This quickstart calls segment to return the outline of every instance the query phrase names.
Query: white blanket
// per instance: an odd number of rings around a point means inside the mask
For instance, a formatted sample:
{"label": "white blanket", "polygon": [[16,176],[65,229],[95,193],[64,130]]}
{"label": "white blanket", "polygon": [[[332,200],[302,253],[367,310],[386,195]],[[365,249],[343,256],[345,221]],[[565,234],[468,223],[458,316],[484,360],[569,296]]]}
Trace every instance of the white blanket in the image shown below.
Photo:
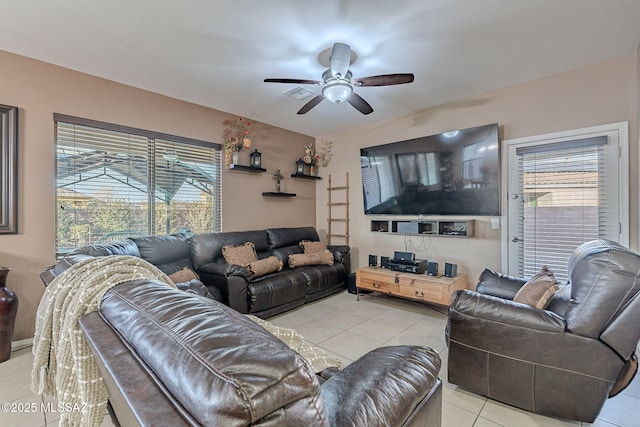
{"label": "white blanket", "polygon": [[105,256],[88,259],[76,264],[54,279],[46,289],[37,311],[33,351],[34,361],[32,372],[32,391],[37,394],[44,394],[57,398],[58,404],[65,408],[60,414],[59,426],[87,427],[100,426],[105,416],[108,397],[108,391],[77,321],[84,315],[99,310],[102,299],[107,290],[114,286],[131,280],[154,279],[175,287],[172,281],[156,267],[140,258],[129,256]]}

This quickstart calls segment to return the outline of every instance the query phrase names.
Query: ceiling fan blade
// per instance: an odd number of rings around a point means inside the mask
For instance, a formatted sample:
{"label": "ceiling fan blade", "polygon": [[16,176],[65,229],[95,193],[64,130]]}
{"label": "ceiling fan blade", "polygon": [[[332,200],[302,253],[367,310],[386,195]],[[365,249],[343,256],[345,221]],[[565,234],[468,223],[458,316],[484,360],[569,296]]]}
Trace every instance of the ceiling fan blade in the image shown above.
{"label": "ceiling fan blade", "polygon": [[320,94],[313,98],[298,111],[297,114],[304,114],[306,113],[320,103],[324,98],[325,97],[321,94]]}
{"label": "ceiling fan blade", "polygon": [[346,76],[347,72],[348,72],[351,58],[351,50],[349,45],[341,43],[335,43],[333,46],[330,58],[330,64],[331,72],[335,78],[338,74],[342,77]]}
{"label": "ceiling fan blade", "polygon": [[368,102],[354,92],[353,92],[347,100],[351,105],[363,114],[367,115],[373,112],[373,109]]}
{"label": "ceiling fan blade", "polygon": [[265,81],[263,82],[283,83],[302,84],[322,84],[322,82],[321,81],[311,80],[301,79],[279,78],[267,78],[263,80]]}
{"label": "ceiling fan blade", "polygon": [[383,86],[403,84],[410,83],[414,81],[414,75],[411,73],[403,73],[401,74],[394,74],[380,75],[360,78],[352,79],[352,83],[356,86]]}

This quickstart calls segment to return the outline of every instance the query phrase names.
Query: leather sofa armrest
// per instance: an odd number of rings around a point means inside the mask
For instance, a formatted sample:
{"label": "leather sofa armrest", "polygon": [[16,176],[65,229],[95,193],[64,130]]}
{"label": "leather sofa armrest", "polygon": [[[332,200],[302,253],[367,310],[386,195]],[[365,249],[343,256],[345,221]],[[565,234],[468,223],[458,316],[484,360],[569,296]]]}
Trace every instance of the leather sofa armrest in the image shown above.
{"label": "leather sofa armrest", "polygon": [[223,263],[210,262],[202,266],[197,272],[204,272],[208,274],[218,275],[226,277],[231,276],[239,276],[249,278],[251,278],[252,274],[248,269],[243,267],[239,265]]}
{"label": "leather sofa armrest", "polygon": [[350,271],[350,247],[347,245],[328,245],[327,247],[332,253],[334,257],[334,261],[342,263],[345,267],[345,270],[348,274]]}
{"label": "leather sofa armrest", "polygon": [[520,289],[526,282],[526,279],[504,275],[498,272],[495,272],[489,269],[486,269],[480,274],[479,281],[476,287],[476,291],[482,294],[490,295],[501,298],[512,300]]}
{"label": "leather sofa armrest", "polygon": [[[371,351],[332,376],[320,387],[330,425],[377,426],[394,426],[407,425],[440,426],[441,420],[441,402],[439,402],[441,382],[438,376],[441,364],[440,357],[433,349],[415,346],[394,346],[379,348]],[[432,399],[434,404],[427,404]]]}
{"label": "leather sofa armrest", "polygon": [[449,309],[450,313],[454,312],[471,317],[489,321],[548,332],[564,332],[566,328],[565,320],[555,313],[545,310],[538,309],[528,305],[468,290],[457,290],[452,295],[452,303]]}
{"label": "leather sofa armrest", "polygon": [[221,302],[241,313],[248,313],[249,308],[248,303],[248,285],[251,274],[248,269],[237,265],[222,263],[211,262],[204,265],[196,271],[202,281],[214,297],[219,295]]}

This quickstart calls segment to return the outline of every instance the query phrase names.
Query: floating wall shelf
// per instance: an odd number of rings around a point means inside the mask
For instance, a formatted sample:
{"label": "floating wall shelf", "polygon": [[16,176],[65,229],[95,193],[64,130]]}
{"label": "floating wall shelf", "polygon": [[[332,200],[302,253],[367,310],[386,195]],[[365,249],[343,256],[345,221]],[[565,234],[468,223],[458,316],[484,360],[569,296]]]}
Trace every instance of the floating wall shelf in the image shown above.
{"label": "floating wall shelf", "polygon": [[250,172],[259,173],[263,173],[267,171],[266,169],[262,168],[253,167],[244,165],[230,164],[229,166],[229,170],[233,170]]}
{"label": "floating wall shelf", "polygon": [[263,191],[262,196],[267,197],[278,197],[282,198],[295,197],[296,195],[295,193],[275,192],[264,192]]}
{"label": "floating wall shelf", "polygon": [[475,237],[475,220],[458,220],[454,221],[446,220],[423,220],[419,221],[405,220],[372,220],[370,230],[373,232],[393,234],[414,235],[469,237]]}
{"label": "floating wall shelf", "polygon": [[322,178],[323,177],[313,175],[299,174],[291,174],[291,177],[295,178],[299,178],[311,180],[321,180]]}

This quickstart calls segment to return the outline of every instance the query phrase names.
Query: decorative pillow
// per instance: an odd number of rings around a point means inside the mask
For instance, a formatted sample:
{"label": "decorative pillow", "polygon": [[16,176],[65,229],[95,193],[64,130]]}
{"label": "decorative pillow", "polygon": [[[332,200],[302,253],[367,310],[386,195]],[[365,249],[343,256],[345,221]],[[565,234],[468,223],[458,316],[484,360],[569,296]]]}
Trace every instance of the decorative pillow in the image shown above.
{"label": "decorative pillow", "polygon": [[248,264],[247,269],[252,273],[253,277],[257,277],[265,275],[276,271],[280,271],[283,267],[283,264],[281,260],[274,256],[270,256],[270,257],[252,262]]}
{"label": "decorative pillow", "polygon": [[300,242],[300,244],[303,248],[305,254],[316,253],[322,252],[326,250],[327,250],[327,245],[322,242],[318,241],[314,241],[304,240]]}
{"label": "decorative pillow", "polygon": [[289,256],[288,261],[289,266],[293,268],[302,266],[311,265],[332,265],[334,261],[333,254],[328,250],[323,251],[315,253],[295,254]]}
{"label": "decorative pillow", "polygon": [[525,283],[515,295],[513,301],[526,304],[541,309],[545,309],[554,293],[558,290],[557,281],[554,276],[553,272],[544,266],[539,273],[535,275]]}
{"label": "decorative pillow", "polygon": [[226,263],[239,265],[246,266],[251,263],[258,260],[257,256],[253,242],[247,242],[243,245],[235,246],[227,245],[222,248],[222,253]]}
{"label": "decorative pillow", "polygon": [[182,283],[191,281],[193,279],[199,279],[199,277],[194,271],[187,267],[183,269],[177,271],[167,276],[175,283]]}

